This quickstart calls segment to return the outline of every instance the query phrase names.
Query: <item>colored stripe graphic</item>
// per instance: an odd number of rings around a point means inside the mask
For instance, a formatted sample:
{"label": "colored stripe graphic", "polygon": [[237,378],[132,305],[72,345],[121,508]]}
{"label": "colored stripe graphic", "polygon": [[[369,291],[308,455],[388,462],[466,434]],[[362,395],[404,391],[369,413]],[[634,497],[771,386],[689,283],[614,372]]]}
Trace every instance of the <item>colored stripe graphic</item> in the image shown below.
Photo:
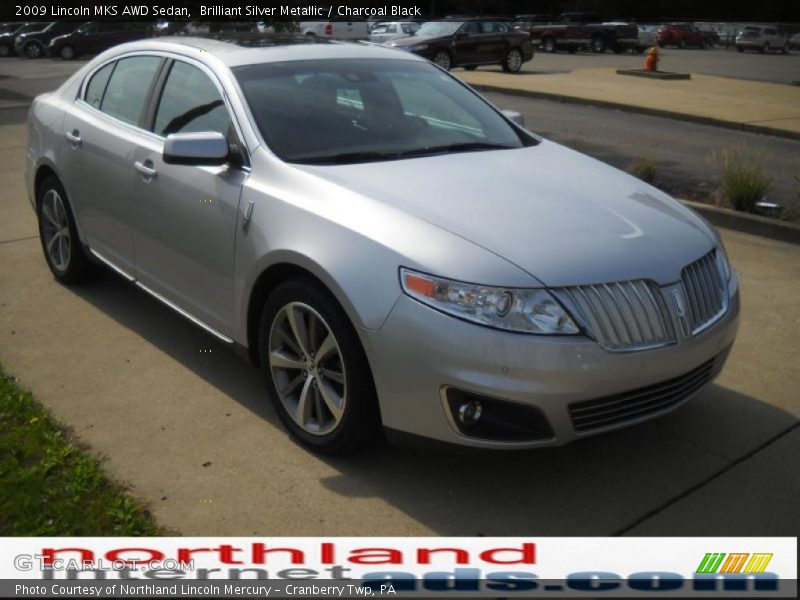
{"label": "colored stripe graphic", "polygon": [[773,556],[773,553],[755,553],[751,555],[750,553],[706,553],[697,568],[695,573],[711,574],[715,573],[728,574],[736,574],[740,573],[751,574],[757,574],[764,573]]}
{"label": "colored stripe graphic", "polygon": [[773,556],[773,553],[756,553],[753,554],[744,571],[746,573],[762,573],[765,571]]}

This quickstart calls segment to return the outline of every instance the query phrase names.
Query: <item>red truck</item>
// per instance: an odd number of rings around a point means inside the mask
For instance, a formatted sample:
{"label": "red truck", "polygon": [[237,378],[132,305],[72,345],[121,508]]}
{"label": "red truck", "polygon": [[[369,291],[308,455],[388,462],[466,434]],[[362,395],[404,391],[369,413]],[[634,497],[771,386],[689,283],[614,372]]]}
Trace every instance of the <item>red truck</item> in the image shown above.
{"label": "red truck", "polygon": [[638,27],[634,24],[603,23],[595,13],[563,13],[555,22],[547,24],[536,24],[530,27],[530,33],[532,42],[539,45],[544,52],[554,52],[562,49],[573,53],[584,47],[590,48],[593,52],[601,53],[608,49],[618,53],[637,46],[638,38]]}

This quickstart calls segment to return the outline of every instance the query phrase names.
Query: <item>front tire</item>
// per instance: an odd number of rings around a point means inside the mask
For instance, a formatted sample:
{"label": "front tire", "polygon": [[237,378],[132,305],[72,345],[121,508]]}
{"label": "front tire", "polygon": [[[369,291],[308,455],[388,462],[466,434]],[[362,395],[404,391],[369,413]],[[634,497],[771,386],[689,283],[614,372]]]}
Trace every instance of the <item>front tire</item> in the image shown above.
{"label": "front tire", "polygon": [[438,50],[434,55],[433,62],[445,70],[449,71],[452,67],[452,59],[450,53],[445,50]]}
{"label": "front tire", "polygon": [[76,54],[74,48],[69,45],[65,45],[60,48],[59,53],[60,58],[65,61],[73,60]]}
{"label": "front tire", "polygon": [[769,42],[765,42],[760,50],[761,53],[764,54],[769,53],[771,48]]}
{"label": "front tire", "polygon": [[504,72],[508,72],[515,73],[519,72],[523,63],[523,57],[521,51],[515,47],[508,50],[508,51],[501,65]]}
{"label": "front tire", "polygon": [[554,53],[556,49],[556,45],[555,41],[552,37],[548,36],[541,40],[541,47],[544,53]]}
{"label": "front tire", "polygon": [[54,276],[60,283],[67,284],[83,283],[95,279],[99,272],[99,266],[88,258],[79,239],[73,213],[65,191],[59,181],[53,177],[47,177],[39,186],[37,197],[37,211],[40,240],[47,264]]}
{"label": "front tire", "polygon": [[314,451],[326,454],[343,454],[353,452],[376,440],[382,432],[376,392],[367,359],[353,326],[332,295],[319,284],[310,279],[298,278],[281,283],[268,297],[261,316],[259,342],[262,370],[265,376],[269,396],[281,420],[294,438]]}
{"label": "front tire", "polygon": [[31,59],[36,59],[41,57],[43,53],[43,49],[41,45],[35,42],[31,42],[24,46],[23,51],[26,56]]}
{"label": "front tire", "polygon": [[598,35],[591,39],[591,48],[594,53],[602,53],[605,51],[606,47],[605,41],[603,37]]}

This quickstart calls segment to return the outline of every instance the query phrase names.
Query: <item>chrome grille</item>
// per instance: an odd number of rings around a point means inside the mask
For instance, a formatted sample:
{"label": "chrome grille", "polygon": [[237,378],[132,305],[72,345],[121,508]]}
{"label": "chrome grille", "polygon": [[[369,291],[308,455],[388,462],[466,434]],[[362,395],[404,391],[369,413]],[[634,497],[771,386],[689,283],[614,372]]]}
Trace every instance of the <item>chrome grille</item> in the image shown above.
{"label": "chrome grille", "polygon": [[636,280],[606,284],[566,287],[556,291],[559,298],[579,321],[593,339],[607,349],[618,351],[638,350],[666,345],[676,341],[674,325],[661,291],[655,283],[647,280]]}
{"label": "chrome grille", "polygon": [[728,307],[728,298],[727,287],[724,276],[717,260],[716,251],[712,251],[682,270],[681,279],[685,297],[689,305],[689,314],[691,322],[692,334],[696,334],[712,324],[726,312]]}
{"label": "chrome grille", "polygon": [[715,378],[724,364],[729,348],[715,358],[680,376],[657,384],[601,398],[573,403],[568,407],[573,426],[578,433],[612,426],[664,411],[681,403]]}

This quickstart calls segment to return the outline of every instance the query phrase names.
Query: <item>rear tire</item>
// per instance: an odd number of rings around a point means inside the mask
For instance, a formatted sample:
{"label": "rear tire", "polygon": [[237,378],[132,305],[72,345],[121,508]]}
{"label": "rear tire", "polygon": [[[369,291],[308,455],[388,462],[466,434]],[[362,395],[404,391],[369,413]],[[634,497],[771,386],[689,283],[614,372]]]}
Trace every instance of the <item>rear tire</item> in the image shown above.
{"label": "rear tire", "polygon": [[344,454],[353,452],[377,440],[382,432],[377,396],[369,364],[354,328],[334,297],[318,283],[308,277],[284,281],[269,295],[262,312],[259,328],[259,350],[261,367],[266,380],[268,395],[283,423],[297,441],[316,452],[327,454]]}
{"label": "rear tire", "polygon": [[604,39],[602,36],[596,35],[591,40],[591,48],[594,53],[603,53],[606,48],[606,44]]}
{"label": "rear tire", "polygon": [[546,53],[554,53],[556,50],[556,46],[555,41],[551,36],[547,36],[542,39],[541,44],[542,51]]}
{"label": "rear tire", "polygon": [[516,48],[510,48],[501,64],[503,71],[513,73],[519,72],[523,63],[523,57],[521,51]]}
{"label": "rear tire", "polygon": [[96,278],[100,272],[100,266],[88,258],[80,241],[71,206],[62,185],[55,177],[49,176],[38,186],[36,207],[39,224],[39,236],[47,264],[57,281],[67,285],[87,282]]}
{"label": "rear tire", "polygon": [[687,44],[685,39],[681,39],[679,43],[679,48],[682,49],[686,49]]}

